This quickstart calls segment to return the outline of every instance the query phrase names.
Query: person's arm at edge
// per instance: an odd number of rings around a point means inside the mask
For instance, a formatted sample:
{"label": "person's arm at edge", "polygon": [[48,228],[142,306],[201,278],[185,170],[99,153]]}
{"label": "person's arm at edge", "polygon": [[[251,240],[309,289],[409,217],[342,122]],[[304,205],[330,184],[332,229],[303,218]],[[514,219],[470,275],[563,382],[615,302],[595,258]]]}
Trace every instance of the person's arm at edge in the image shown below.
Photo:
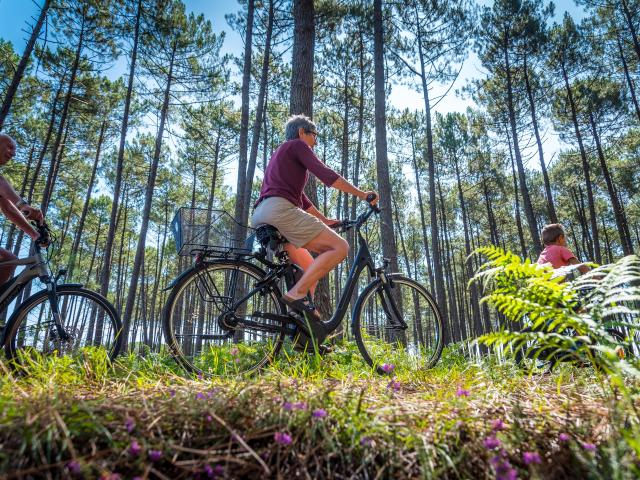
{"label": "person's arm at edge", "polygon": [[[13,204],[23,217],[35,221],[40,225],[44,220],[44,216],[40,210],[31,206],[23,199],[20,196],[9,182],[4,177],[0,175],[0,196],[6,199]],[[10,218],[15,223],[19,226],[14,220]]]}
{"label": "person's arm at edge", "polygon": [[580,265],[577,267],[580,272],[580,273],[584,274],[590,271],[591,270],[589,266],[585,265],[578,261],[579,260],[575,257],[571,257],[567,262],[571,265]]}
{"label": "person's arm at edge", "polygon": [[38,239],[40,235],[29,223],[27,220],[14,204],[7,198],[0,195],[0,209],[5,215],[5,216],[34,240]]}

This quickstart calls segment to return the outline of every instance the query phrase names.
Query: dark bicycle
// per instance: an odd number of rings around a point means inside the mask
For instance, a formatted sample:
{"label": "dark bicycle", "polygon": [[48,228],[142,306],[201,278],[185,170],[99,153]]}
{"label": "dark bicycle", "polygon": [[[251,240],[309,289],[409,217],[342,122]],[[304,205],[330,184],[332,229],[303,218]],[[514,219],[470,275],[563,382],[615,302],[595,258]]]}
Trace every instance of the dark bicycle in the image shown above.
{"label": "dark bicycle", "polygon": [[0,288],[0,311],[5,311],[19,295],[34,279],[39,278],[46,288],[17,303],[5,326],[2,340],[6,355],[13,366],[23,364],[31,352],[47,355],[73,355],[85,347],[104,347],[110,360],[116,357],[122,345],[121,324],[118,314],[108,300],[97,293],[86,289],[80,284],[59,284],[60,279],[66,274],[66,269],[61,269],[53,279],[47,263],[43,255],[43,246],[51,243],[50,231],[46,224],[36,227],[42,237],[33,244],[33,253],[29,257],[10,261],[0,262],[0,266],[13,265],[21,265],[26,267]]}
{"label": "dark bicycle", "polygon": [[[180,209],[172,225],[180,253],[195,256],[195,265],[180,275],[167,288],[171,290],[163,312],[163,326],[166,340],[176,358],[188,371],[212,375],[235,375],[250,372],[266,365],[276,357],[287,337],[322,338],[337,329],[347,313],[362,272],[366,269],[372,280],[358,296],[352,314],[352,330],[358,347],[366,362],[380,373],[389,373],[392,366],[426,369],[436,365],[443,347],[443,324],[436,302],[428,291],[417,282],[400,274],[387,272],[387,259],[381,267],[375,267],[367,242],[359,230],[378,208],[372,206],[355,220],[344,220],[339,225],[339,232],[355,229],[359,247],[333,316],[311,332],[305,319],[296,311],[289,311],[280,299],[284,288],[290,288],[302,272],[299,266],[292,263],[282,245],[287,242],[273,226],[259,226],[255,233],[260,245],[258,252],[221,245],[224,234],[235,228],[235,221],[223,211]],[[255,264],[252,259],[266,266],[266,270]],[[219,245],[212,246],[212,237]]]}

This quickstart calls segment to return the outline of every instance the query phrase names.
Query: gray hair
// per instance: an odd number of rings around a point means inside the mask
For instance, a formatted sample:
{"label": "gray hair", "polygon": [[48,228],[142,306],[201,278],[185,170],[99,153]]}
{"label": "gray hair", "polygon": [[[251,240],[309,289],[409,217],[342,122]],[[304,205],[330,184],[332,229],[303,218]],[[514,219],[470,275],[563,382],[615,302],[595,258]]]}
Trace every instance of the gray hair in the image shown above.
{"label": "gray hair", "polygon": [[299,115],[294,115],[290,117],[285,125],[285,136],[286,140],[291,140],[299,138],[299,134],[298,131],[300,127],[307,131],[317,132],[317,128],[315,124],[306,116],[301,114]]}

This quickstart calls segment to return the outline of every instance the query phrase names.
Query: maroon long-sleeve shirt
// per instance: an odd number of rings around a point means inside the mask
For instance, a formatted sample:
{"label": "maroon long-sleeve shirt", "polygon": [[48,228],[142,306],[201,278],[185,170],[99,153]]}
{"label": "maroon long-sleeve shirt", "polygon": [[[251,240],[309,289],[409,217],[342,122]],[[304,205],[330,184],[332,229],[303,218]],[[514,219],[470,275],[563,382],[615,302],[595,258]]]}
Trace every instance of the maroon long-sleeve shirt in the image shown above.
{"label": "maroon long-sleeve shirt", "polygon": [[310,171],[322,182],[329,187],[341,176],[329,168],[317,158],[312,149],[301,138],[284,142],[272,155],[266,169],[259,197],[254,206],[258,205],[264,198],[276,196],[284,198],[303,210],[307,210],[312,204],[303,191],[308,179]]}

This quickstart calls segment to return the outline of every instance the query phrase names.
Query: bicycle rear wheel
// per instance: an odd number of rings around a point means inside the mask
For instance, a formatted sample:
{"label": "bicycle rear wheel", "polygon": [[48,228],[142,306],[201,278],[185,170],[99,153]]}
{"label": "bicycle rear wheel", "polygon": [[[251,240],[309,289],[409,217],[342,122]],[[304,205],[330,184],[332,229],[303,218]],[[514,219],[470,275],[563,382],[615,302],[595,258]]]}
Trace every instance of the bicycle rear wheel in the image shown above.
{"label": "bicycle rear wheel", "polygon": [[380,279],[376,279],[367,286],[358,299],[354,311],[353,330],[357,345],[366,362],[382,374],[387,373],[396,368],[425,369],[433,367],[439,359],[443,348],[443,327],[442,318],[435,301],[428,291],[421,285],[413,280],[399,274],[387,275],[389,289],[385,289]]}
{"label": "bicycle rear wheel", "polygon": [[285,336],[285,325],[275,320],[269,320],[253,315],[257,312],[284,315],[283,308],[279,301],[280,293],[275,284],[266,284],[265,288],[251,292],[264,277],[264,272],[248,262],[223,260],[196,266],[183,276],[172,289],[163,312],[163,327],[166,340],[176,358],[188,371],[213,376],[230,376],[244,374],[260,368],[267,364],[278,354]]}
{"label": "bicycle rear wheel", "polygon": [[56,288],[61,321],[57,325],[47,291],[43,290],[27,298],[14,312],[7,323],[5,351],[8,358],[21,365],[26,360],[25,356],[32,352],[47,355],[74,355],[86,347],[101,347],[105,349],[109,359],[113,360],[119,352],[123,339],[121,335],[122,326],[116,310],[106,299],[97,293],[75,285],[60,285]]}

